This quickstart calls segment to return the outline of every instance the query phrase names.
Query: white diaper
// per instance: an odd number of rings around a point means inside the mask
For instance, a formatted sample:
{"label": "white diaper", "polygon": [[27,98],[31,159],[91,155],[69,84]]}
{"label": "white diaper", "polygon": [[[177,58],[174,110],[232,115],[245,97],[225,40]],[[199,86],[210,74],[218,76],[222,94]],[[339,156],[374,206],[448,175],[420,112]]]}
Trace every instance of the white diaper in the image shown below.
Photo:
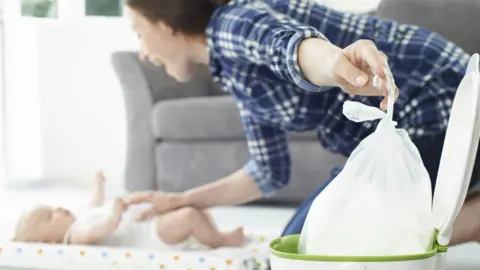
{"label": "white diaper", "polygon": [[[153,219],[141,222],[136,221],[135,217],[146,207],[142,206],[131,206],[124,214],[121,222],[116,230],[108,237],[98,245],[121,247],[127,247],[157,250],[204,250],[208,248],[200,244],[195,238],[191,237],[180,243],[173,245],[166,245],[158,236],[156,229],[156,220]],[[75,226],[80,226],[85,223],[90,224],[100,221],[111,213],[112,205],[113,202],[108,202],[104,206],[86,210],[86,211],[77,216],[77,221],[73,224],[71,228]],[[70,236],[70,230],[65,236],[65,243],[67,243]]]}

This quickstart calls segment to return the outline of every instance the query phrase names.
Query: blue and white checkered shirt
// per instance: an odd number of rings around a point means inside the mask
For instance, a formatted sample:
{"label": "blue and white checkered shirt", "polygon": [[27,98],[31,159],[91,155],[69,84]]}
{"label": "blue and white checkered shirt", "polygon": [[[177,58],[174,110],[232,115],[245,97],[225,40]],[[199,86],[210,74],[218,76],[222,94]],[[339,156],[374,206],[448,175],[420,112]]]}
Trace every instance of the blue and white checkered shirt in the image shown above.
{"label": "blue and white checkered shirt", "polygon": [[215,81],[236,98],[246,135],[251,158],[244,168],[267,197],[286,185],[289,181],[291,164],[286,131],[298,131],[317,130],[320,142],[328,150],[348,156],[363,138],[372,132],[375,126],[373,122],[355,123],[348,120],[341,114],[344,100],[354,100],[377,107],[381,101],[380,97],[350,96],[337,87],[318,87],[304,79],[297,63],[297,48],[303,39],[312,37],[325,39],[338,46],[343,48],[360,39],[373,40],[379,49],[386,54],[400,92],[400,97],[396,103],[394,117],[399,127],[407,130],[412,139],[441,132],[446,129],[451,105],[458,85],[464,73],[469,57],[465,52],[439,35],[415,26],[400,24],[370,16],[338,12],[309,0],[233,0],[215,11],[207,29],[208,43],[210,54],[210,70]]}

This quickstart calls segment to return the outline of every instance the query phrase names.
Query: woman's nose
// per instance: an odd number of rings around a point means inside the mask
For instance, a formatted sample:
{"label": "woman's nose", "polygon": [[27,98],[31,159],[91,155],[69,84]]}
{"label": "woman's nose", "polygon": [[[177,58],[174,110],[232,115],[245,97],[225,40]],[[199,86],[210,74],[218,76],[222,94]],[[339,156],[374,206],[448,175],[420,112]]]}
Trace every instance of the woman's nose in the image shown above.
{"label": "woman's nose", "polygon": [[64,214],[68,214],[69,212],[67,209],[59,207],[58,209],[57,207],[57,212],[63,213]]}

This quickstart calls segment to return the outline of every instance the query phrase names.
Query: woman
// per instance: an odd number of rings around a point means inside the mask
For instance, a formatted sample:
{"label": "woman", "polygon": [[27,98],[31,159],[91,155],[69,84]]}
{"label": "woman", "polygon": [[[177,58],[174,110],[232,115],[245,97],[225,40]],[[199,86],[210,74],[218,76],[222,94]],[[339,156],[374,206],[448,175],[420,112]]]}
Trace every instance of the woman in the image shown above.
{"label": "woman", "polygon": [[[350,99],[385,108],[386,102],[385,75],[391,69],[401,94],[396,102],[395,118],[399,127],[406,129],[419,149],[431,178],[435,179],[452,101],[457,87],[464,74],[469,55],[453,44],[436,34],[420,28],[362,15],[353,15],[335,11],[309,0],[126,0],[134,31],[139,35],[143,57],[155,63],[162,62],[168,73],[179,81],[188,81],[198,63],[209,65],[213,79],[234,96],[237,101],[251,156],[250,161],[238,171],[214,182],[179,194],[155,192],[133,194],[130,203],[151,202],[154,206],[143,214],[143,218],[185,206],[200,208],[247,203],[263,196],[270,196],[289,183],[291,166],[286,131],[300,132],[315,129],[323,146],[333,152],[348,156],[363,138],[376,128],[370,123],[353,123],[342,117],[341,109],[344,100]],[[466,204],[455,227],[452,244],[480,240],[480,219],[470,214],[480,208],[479,203],[474,200]],[[284,234],[299,233],[312,200],[323,187],[302,204]],[[378,87],[372,87],[373,75],[379,76]],[[479,178],[472,176],[472,186]]]}

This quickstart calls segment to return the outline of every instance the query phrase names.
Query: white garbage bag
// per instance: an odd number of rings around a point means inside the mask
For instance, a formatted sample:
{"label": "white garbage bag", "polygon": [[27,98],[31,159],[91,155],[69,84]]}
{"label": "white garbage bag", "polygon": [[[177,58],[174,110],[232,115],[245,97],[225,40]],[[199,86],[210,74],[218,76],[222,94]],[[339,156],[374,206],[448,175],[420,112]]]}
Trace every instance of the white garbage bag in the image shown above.
{"label": "white garbage bag", "polygon": [[344,103],[344,115],[352,121],[359,122],[380,119],[377,129],[360,143],[350,156],[342,171],[315,199],[309,211],[299,242],[299,254],[340,256],[381,256],[415,254],[426,252],[434,234],[431,214],[432,200],[431,181],[418,151],[405,130],[396,129],[396,123],[392,120],[393,94],[391,94],[387,114],[377,108],[350,101]]}

